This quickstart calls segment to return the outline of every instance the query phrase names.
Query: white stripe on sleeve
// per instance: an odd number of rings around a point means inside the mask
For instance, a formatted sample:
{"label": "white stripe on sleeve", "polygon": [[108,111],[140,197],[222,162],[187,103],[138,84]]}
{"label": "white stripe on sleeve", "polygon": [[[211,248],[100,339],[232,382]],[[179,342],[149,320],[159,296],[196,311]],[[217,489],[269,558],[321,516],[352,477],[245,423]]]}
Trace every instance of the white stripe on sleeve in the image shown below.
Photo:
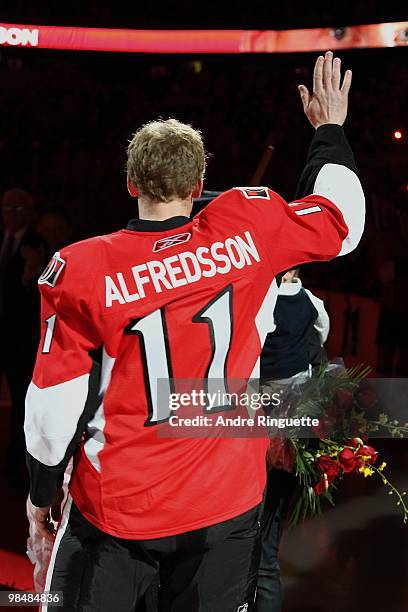
{"label": "white stripe on sleeve", "polygon": [[365,218],[365,198],[361,184],[356,174],[346,167],[342,165],[329,163],[324,165],[318,174],[314,187],[313,193],[325,197],[330,200],[339,208],[342,213],[349,230],[348,235],[343,242],[339,255],[344,255],[355,249],[359,242],[363,233]]}
{"label": "white stripe on sleeve", "polygon": [[29,387],[26,398],[26,411],[24,427],[27,450],[35,459],[48,466],[55,466],[61,462],[76,431],[79,419],[83,412],[88,394],[89,374],[85,374],[66,382],[46,388],[39,388],[32,381]]}

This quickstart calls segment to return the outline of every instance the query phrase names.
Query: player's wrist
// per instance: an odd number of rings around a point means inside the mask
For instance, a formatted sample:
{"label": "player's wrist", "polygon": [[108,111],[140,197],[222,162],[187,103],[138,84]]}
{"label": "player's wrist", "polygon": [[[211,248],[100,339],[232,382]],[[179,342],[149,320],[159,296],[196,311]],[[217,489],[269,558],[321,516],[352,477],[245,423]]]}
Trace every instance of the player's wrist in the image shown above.
{"label": "player's wrist", "polygon": [[323,126],[324,125],[337,125],[341,127],[342,127],[343,123],[339,121],[322,121],[318,123],[317,123],[313,126],[315,129],[316,130]]}
{"label": "player's wrist", "polygon": [[337,121],[339,122],[335,121],[331,120],[331,121],[320,122],[314,125],[315,130],[316,130],[323,126],[332,126],[330,125],[341,127],[343,126],[343,122]]}

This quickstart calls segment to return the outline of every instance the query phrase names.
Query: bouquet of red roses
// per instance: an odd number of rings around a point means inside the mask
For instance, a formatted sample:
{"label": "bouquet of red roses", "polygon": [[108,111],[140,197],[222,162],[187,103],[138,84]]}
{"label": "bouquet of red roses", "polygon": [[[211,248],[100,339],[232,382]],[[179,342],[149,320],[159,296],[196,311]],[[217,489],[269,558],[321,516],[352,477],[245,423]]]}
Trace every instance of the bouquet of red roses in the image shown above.
{"label": "bouquet of red roses", "polygon": [[320,513],[322,499],[334,505],[333,494],[343,478],[354,472],[364,477],[378,476],[403,512],[403,522],[408,522],[408,507],[405,500],[406,492],[400,492],[385,474],[386,462],[380,462],[377,450],[368,443],[370,433],[383,429],[392,437],[404,437],[408,432],[408,422],[402,425],[384,412],[379,412],[379,401],[369,384],[364,384],[370,369],[361,367],[346,369],[341,361],[323,365],[313,378],[305,384],[294,386],[290,393],[286,388],[281,408],[286,415],[290,413],[292,417],[313,416],[319,422],[306,434],[294,429],[286,433],[285,437],[273,433],[267,458],[269,466],[295,473],[298,485],[291,524]]}

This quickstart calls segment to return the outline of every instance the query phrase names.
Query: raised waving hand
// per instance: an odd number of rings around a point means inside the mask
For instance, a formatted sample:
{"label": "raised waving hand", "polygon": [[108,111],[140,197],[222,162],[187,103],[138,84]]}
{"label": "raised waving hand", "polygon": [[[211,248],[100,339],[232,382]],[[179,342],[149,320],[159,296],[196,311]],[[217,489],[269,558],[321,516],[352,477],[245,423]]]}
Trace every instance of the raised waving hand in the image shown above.
{"label": "raised waving hand", "polygon": [[348,96],[351,84],[352,74],[351,70],[346,71],[341,85],[341,60],[337,57],[333,59],[333,52],[327,51],[324,57],[320,55],[316,60],[313,77],[313,91],[311,95],[306,85],[298,85],[304,111],[311,125],[316,129],[320,126],[326,124],[334,124],[343,125],[347,115],[348,101]]}

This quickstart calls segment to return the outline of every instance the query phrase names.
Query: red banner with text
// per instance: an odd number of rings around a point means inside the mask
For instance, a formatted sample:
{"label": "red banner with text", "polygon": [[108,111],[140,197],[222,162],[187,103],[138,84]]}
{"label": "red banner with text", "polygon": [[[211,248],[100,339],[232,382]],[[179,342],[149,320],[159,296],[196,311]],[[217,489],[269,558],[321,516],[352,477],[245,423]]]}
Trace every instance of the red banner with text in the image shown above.
{"label": "red banner with text", "polygon": [[323,28],[288,30],[138,30],[45,26],[0,23],[0,45],[17,47],[51,49],[126,52],[151,53],[194,53],[199,54],[296,52],[358,48],[391,47],[408,45],[408,21],[335,28]]}

